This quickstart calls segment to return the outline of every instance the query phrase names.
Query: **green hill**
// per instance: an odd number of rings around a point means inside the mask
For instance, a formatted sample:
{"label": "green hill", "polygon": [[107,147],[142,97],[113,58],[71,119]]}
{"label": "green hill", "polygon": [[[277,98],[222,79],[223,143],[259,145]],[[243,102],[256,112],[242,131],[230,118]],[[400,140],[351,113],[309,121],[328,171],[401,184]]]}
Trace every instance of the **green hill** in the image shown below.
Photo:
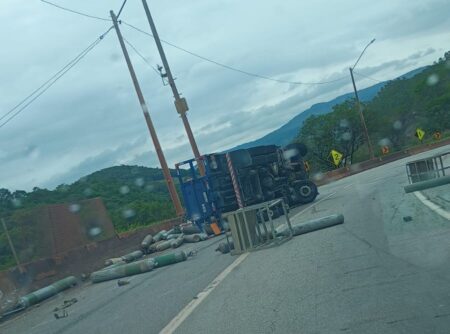
{"label": "green hill", "polygon": [[[117,232],[124,231],[174,217],[175,212],[172,206],[161,169],[135,166],[117,166],[98,171],[84,177],[70,185],[60,185],[54,190],[43,189],[35,187],[31,192],[19,191],[11,192],[7,189],[0,189],[0,209],[1,215],[5,220],[14,242],[18,244],[26,243],[28,239],[32,237],[30,234],[32,229],[16,224],[17,218],[24,215],[29,209],[48,204],[65,203],[76,205],[78,201],[96,197],[101,197],[107,209]],[[0,269],[12,265],[13,261],[3,229],[0,229]],[[170,172],[175,176],[175,171]]]}

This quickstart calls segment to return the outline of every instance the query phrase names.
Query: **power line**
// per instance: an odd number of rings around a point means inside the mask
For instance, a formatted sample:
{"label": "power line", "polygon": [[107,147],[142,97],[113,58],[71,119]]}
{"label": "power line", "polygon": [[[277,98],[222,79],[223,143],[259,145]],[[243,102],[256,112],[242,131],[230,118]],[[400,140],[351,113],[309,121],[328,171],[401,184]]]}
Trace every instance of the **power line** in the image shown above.
{"label": "power line", "polygon": [[[223,68],[243,74],[249,76],[271,81],[280,83],[284,83],[298,85],[320,85],[334,83],[343,80],[348,78],[346,77],[342,77],[335,79],[326,81],[316,82],[306,82],[282,80],[250,72],[237,68],[227,65],[203,56],[176,45],[168,41],[161,39],[162,42],[168,45],[193,56],[216,65]],[[105,21],[110,21],[110,19],[103,18],[84,13],[67,8],[50,2],[45,0],[40,0],[43,2],[58,8],[69,12],[87,17],[94,19]],[[118,22],[140,32],[153,38],[153,35],[137,27],[122,20]],[[122,10],[127,0],[125,0],[119,12],[119,15]]]}
{"label": "power line", "polygon": [[379,83],[385,82],[386,81],[381,81],[372,77],[365,75],[362,74],[357,72],[353,72],[357,75],[361,77],[366,78]]}
{"label": "power line", "polygon": [[111,19],[104,18],[88,14],[74,10],[67,8],[51,2],[45,0],[41,0],[41,2],[42,2],[60,9],[66,11],[76,14],[93,19],[95,19],[105,21],[111,21]]}
{"label": "power line", "polygon": [[[88,18],[95,19],[103,21],[111,21],[111,19],[107,18],[100,17],[92,15],[78,11],[56,4],[46,0],[41,0],[41,2],[42,2],[60,9],[69,12],[83,16]],[[127,1],[128,0],[124,0],[121,6],[117,15],[118,19],[123,10]]]}
{"label": "power line", "polygon": [[150,64],[146,58],[137,50],[135,46],[128,41],[128,40],[123,37],[124,40],[133,50],[146,64],[156,72],[158,76],[161,76],[161,74],[154,66]]}
{"label": "power line", "polygon": [[124,0],[121,7],[120,8],[116,17],[119,18],[121,14],[123,9],[124,9],[125,3],[126,5],[127,0]]}
{"label": "power line", "polygon": [[36,89],[29,95],[13,108],[0,118],[2,120],[22,105],[18,110],[2,123],[0,125],[0,129],[4,126],[17,116],[38,98],[43,94],[50,88],[61,78],[76,65],[94,48],[95,48],[111,30],[114,27],[110,27],[110,28],[73,59],[47,81]]}
{"label": "power line", "polygon": [[[346,77],[341,77],[337,79],[327,81],[317,82],[297,82],[285,80],[277,79],[270,77],[242,70],[216,61],[205,57],[193,52],[178,46],[172,43],[165,40],[161,39],[162,42],[168,45],[191,55],[208,62],[212,63],[216,65],[245,75],[259,78],[276,82],[282,83],[286,83],[298,85],[316,85],[327,84],[337,82],[343,80],[348,78]],[[121,23],[137,31],[153,38],[153,35],[137,27],[122,20]]]}

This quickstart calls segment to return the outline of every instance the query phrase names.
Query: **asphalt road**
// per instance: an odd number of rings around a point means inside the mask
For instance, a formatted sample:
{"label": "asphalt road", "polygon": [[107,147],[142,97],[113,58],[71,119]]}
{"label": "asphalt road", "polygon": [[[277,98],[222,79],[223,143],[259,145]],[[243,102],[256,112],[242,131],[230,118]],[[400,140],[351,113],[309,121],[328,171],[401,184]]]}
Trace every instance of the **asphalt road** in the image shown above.
{"label": "asphalt road", "polygon": [[[319,188],[320,194],[315,203],[290,211],[293,223],[337,213],[344,213],[345,224],[296,237],[281,246],[250,253],[245,259],[213,252],[218,238],[195,245],[202,248],[197,255],[185,262],[131,278],[130,284],[118,288],[116,281],[84,286],[65,292],[12,320],[0,325],[0,334],[33,333],[109,333],[114,334],[157,333],[182,311],[186,318],[178,327],[172,327],[176,333],[419,333],[450,333],[450,221],[433,210],[414,194],[404,194],[403,187],[406,183],[405,162],[450,149],[446,147],[385,165],[335,182]],[[79,301],[68,309],[68,317],[58,320],[54,318],[52,310],[64,300],[75,297]],[[236,260],[243,260],[219,283],[215,278]],[[197,299],[202,300],[186,313],[185,306]],[[205,299],[199,298],[206,287],[209,294]],[[450,193],[450,186],[443,186],[442,193]]]}

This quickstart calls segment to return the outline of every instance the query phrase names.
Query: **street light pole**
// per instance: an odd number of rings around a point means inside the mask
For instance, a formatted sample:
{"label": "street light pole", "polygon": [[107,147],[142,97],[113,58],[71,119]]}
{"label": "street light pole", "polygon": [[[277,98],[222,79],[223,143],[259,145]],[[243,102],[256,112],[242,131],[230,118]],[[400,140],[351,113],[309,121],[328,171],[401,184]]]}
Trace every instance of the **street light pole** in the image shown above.
{"label": "street light pole", "polygon": [[353,86],[358,111],[361,119],[361,123],[364,131],[367,143],[370,159],[374,159],[374,154],[372,145],[365,120],[362,110],[354,78],[353,71],[356,66],[366,50],[375,40],[376,39],[372,39],[366,46],[361,53],[357,60],[353,66],[349,68],[350,73]]}

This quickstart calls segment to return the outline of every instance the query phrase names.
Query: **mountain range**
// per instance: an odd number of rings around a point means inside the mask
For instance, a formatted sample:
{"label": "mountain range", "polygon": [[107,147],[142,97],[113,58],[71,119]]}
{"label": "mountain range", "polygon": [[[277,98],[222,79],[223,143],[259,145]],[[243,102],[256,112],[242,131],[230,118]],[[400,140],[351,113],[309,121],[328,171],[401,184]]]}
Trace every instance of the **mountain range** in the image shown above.
{"label": "mountain range", "polygon": [[[354,93],[350,92],[337,97],[327,102],[318,103],[313,105],[308,109],[301,112],[281,127],[256,140],[238,145],[230,150],[243,149],[263,145],[271,145],[273,144],[281,146],[289,144],[298,134],[305,120],[311,116],[315,115],[316,116],[326,114],[332,111],[333,107],[334,106],[354,97]],[[371,101],[378,93],[381,89],[389,81],[385,81],[358,91],[359,98],[363,102]],[[416,69],[402,75],[395,79],[403,78],[407,79],[413,77],[417,74],[422,72],[427,66]]]}

